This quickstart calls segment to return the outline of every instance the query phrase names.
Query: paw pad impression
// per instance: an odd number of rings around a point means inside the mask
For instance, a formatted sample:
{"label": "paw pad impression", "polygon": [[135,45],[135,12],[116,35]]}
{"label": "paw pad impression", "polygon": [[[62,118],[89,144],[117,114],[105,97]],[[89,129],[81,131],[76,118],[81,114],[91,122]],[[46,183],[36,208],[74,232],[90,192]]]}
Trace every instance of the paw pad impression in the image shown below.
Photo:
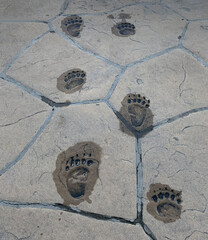
{"label": "paw pad impression", "polygon": [[85,83],[86,81],[86,72],[83,71],[83,70],[76,68],[78,69],[72,69],[62,74],[57,80],[57,87],[59,90],[68,94],[80,90]]}
{"label": "paw pad impression", "polygon": [[99,165],[101,160],[101,148],[96,144],[92,142],[81,142],[69,148],[65,151],[59,154],[56,164],[56,169],[53,174],[53,178],[56,184],[57,190],[60,195],[64,200],[64,205],[71,205],[69,204],[77,205],[86,200],[89,204],[91,201],[89,198],[90,195],[98,178]]}
{"label": "paw pad impression", "polygon": [[133,24],[126,22],[121,22],[119,23],[118,23],[112,27],[112,33],[116,35],[117,36],[123,37],[127,37],[135,34],[136,33],[135,26]]}
{"label": "paw pad impression", "polygon": [[161,184],[159,183],[155,183],[157,184],[152,184],[151,183],[149,192],[147,193],[147,197],[149,201],[148,205],[147,206],[147,211],[153,216],[157,219],[164,222],[164,223],[168,223],[173,222],[180,218],[182,206],[181,204],[182,202],[181,191],[171,189],[168,185]]}
{"label": "paw pad impression", "polygon": [[[142,96],[139,94],[128,94],[123,100],[121,104],[122,104],[122,106],[120,110],[121,115],[128,121],[137,132],[140,132],[149,127],[152,126],[153,122],[153,115],[150,109],[149,110],[150,104],[150,100],[147,100],[146,97]],[[123,132],[129,133],[122,122],[121,121],[120,127]]]}
{"label": "paw pad impression", "polygon": [[82,18],[81,17],[76,15],[71,15],[73,16],[69,16],[63,19],[61,23],[61,27],[64,32],[71,37],[80,37],[80,34],[83,29],[83,23],[84,23]]}

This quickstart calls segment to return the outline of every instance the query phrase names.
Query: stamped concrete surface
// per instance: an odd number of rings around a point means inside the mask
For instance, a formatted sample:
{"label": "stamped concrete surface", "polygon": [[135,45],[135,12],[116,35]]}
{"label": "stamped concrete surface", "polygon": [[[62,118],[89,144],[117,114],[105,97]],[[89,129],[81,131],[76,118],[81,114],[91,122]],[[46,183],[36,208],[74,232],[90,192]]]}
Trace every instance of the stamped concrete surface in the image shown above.
{"label": "stamped concrete surface", "polygon": [[[89,100],[101,98],[104,98],[116,77],[119,72],[118,68],[104,62],[88,53],[82,51],[65,39],[63,39],[55,34],[50,33],[39,40],[20,57],[11,67],[8,71],[8,75],[27,86],[35,90],[42,95],[56,102],[76,102],[85,100]],[[78,91],[72,94],[68,94],[59,90],[57,87],[57,79],[64,73],[74,68],[78,68],[86,72],[86,81],[81,90],[83,91]]]}
{"label": "stamped concrete surface", "polygon": [[[172,12],[168,9],[158,5],[148,6],[139,5],[129,7],[110,13],[103,14],[98,16],[83,16],[84,26],[83,30],[81,33],[81,37],[74,40],[83,47],[117,63],[125,65],[166,49],[177,45],[178,37],[182,32],[185,25],[184,19]],[[135,27],[135,34],[128,37],[119,37],[113,34],[112,33],[112,27],[121,21],[125,21],[134,25]],[[61,31],[60,27],[60,23],[63,18],[63,17],[54,21],[54,24],[59,31]]]}
{"label": "stamped concrete surface", "polygon": [[[202,112],[200,113],[196,113],[160,127],[142,139],[142,149],[144,185],[144,220],[147,225],[151,227],[157,238],[162,240],[169,239],[189,239],[192,234],[198,239],[207,239],[207,237],[203,238],[200,238],[200,233],[207,233],[208,217],[207,203],[208,195],[208,178],[207,174],[208,168],[207,162],[208,156],[208,150],[207,146],[208,142],[208,112]],[[146,194],[149,190],[149,186],[153,183],[157,183],[168,184],[171,188],[182,191],[182,212],[179,220],[172,223],[165,223],[157,220],[146,211],[146,206],[148,202]]]}
{"label": "stamped concrete surface", "polygon": [[45,20],[51,18],[60,13],[63,3],[64,5],[64,0],[38,0],[34,1],[22,0],[17,1],[9,0],[1,0],[0,5],[0,19],[15,20]]}
{"label": "stamped concrete surface", "polygon": [[116,10],[117,9],[122,8],[129,5],[133,5],[146,2],[152,4],[160,2],[160,0],[155,0],[151,1],[147,0],[127,0],[129,1],[115,0],[110,2],[106,1],[98,0],[94,0],[84,1],[80,0],[76,1],[77,0],[73,0],[71,1],[70,1],[68,6],[66,10],[65,9],[65,14],[71,14],[90,13],[94,13],[111,12]]}
{"label": "stamped concrete surface", "polygon": [[[0,71],[3,71],[7,64],[9,64],[12,59],[22,50],[25,48],[25,45],[30,44],[31,41],[39,35],[40,35],[48,30],[48,26],[46,24],[40,23],[16,23],[0,22],[0,57],[1,55],[0,62]],[[24,33],[27,32],[27,34]]]}
{"label": "stamped concrete surface", "polygon": [[208,62],[208,54],[207,43],[206,45],[208,38],[208,22],[206,21],[201,21],[197,22],[191,22],[188,27],[186,34],[183,41],[183,45],[188,49],[192,51],[195,55],[201,58],[205,61]]}
{"label": "stamped concrete surface", "polygon": [[195,20],[205,18],[207,18],[208,6],[208,2],[205,0],[197,0],[199,1],[193,0],[162,0],[162,3],[166,4],[169,7],[180,15],[190,20]]}
{"label": "stamped concrete surface", "polygon": [[38,240],[43,239],[47,240],[50,239],[61,239],[65,240],[70,239],[87,240],[96,239],[100,240],[105,239],[114,240],[119,239],[124,240],[128,238],[134,240],[140,239],[145,240],[149,240],[149,237],[144,233],[140,225],[134,226],[128,224],[124,224],[113,222],[98,220],[76,214],[69,213],[62,211],[57,211],[45,209],[27,209],[23,208],[19,209],[6,207],[1,207],[0,210],[1,218],[0,223],[0,238],[3,240],[30,239]]}
{"label": "stamped concrete surface", "polygon": [[142,63],[126,70],[116,88],[110,100],[111,104],[119,111],[121,106],[121,102],[127,93],[138,93],[150,100],[150,107],[154,115],[154,123],[156,123],[183,113],[192,109],[203,107],[207,106],[208,99],[207,90],[208,69],[203,67],[198,61],[191,56],[180,50],[175,50],[171,52],[150,60],[148,62]]}
{"label": "stamped concrete surface", "polygon": [[87,1],[63,0],[22,0],[16,1],[1,0],[0,5],[0,203],[0,239],[7,240],[26,239],[30,240],[41,239],[93,239],[97,240],[110,239],[167,240],[208,240],[208,212],[207,208],[208,190],[207,164],[208,158],[208,24],[208,0],[146,0],[114,1],[92,0]]}
{"label": "stamped concrete surface", "polygon": [[[132,219],[136,219],[136,171],[135,140],[131,137],[122,133],[119,129],[119,122],[111,110],[104,103],[96,105],[70,106],[66,109],[62,108],[56,111],[51,122],[39,138],[30,149],[21,162],[17,163],[16,166],[0,177],[0,199],[6,199],[10,201],[48,203],[63,203],[63,200],[58,193],[52,175],[56,167],[56,161],[59,154],[65,150],[79,142],[89,141],[95,143],[102,148],[101,163],[99,167],[99,176],[91,196],[92,204],[85,202],[78,205],[79,209],[102,214]],[[7,185],[7,190],[3,187]]]}
{"label": "stamped concrete surface", "polygon": [[50,108],[39,100],[32,97],[26,92],[18,88],[12,84],[0,79],[0,143],[0,153],[1,157],[0,166],[0,173],[3,168],[8,164],[12,162],[21,152],[31,140],[35,135],[39,129],[43,124],[50,112]]}

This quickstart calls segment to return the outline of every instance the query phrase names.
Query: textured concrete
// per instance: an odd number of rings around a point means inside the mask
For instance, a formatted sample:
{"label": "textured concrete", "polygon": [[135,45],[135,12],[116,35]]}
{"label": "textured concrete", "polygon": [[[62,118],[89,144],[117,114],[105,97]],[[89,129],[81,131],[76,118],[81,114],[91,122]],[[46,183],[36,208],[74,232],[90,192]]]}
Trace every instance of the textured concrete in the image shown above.
{"label": "textured concrete", "polygon": [[[102,150],[101,163],[99,169],[99,178],[90,197],[92,204],[84,202],[79,205],[80,209],[97,213],[132,219],[136,218],[136,179],[135,142],[133,138],[119,131],[119,122],[111,110],[104,104],[96,105],[73,106],[57,110],[51,122],[39,138],[21,161],[12,169],[0,177],[0,199],[22,202],[57,203],[63,203],[63,200],[58,193],[51,173],[55,170],[57,157],[59,153],[79,142],[87,141],[94,142],[100,146]],[[3,189],[5,185],[8,185],[7,189]]]}
{"label": "textured concrete", "polygon": [[130,238],[133,240],[141,239],[144,240],[149,240],[149,236],[145,235],[141,226],[135,226],[127,224],[123,224],[114,222],[108,222],[100,220],[96,220],[91,218],[69,213],[62,211],[57,211],[41,209],[15,209],[7,207],[1,207],[0,210],[1,217],[0,224],[0,238],[3,240],[30,239],[38,240],[43,239],[47,240],[50,239],[61,239],[65,240],[69,239],[88,240],[94,239],[101,240],[105,239],[114,240],[119,239],[123,240]]}
{"label": "textured concrete", "polygon": [[[39,40],[20,57],[11,67],[8,72],[9,75],[25,85],[35,90],[41,94],[57,102],[61,102],[70,101],[74,102],[93,99],[104,98],[112,84],[119,71],[119,69],[100,60],[78,49],[69,42],[61,38],[55,34],[48,34]],[[65,72],[75,68],[79,68],[86,72],[86,84],[84,84],[81,91],[77,91],[71,95],[61,91],[57,87],[57,79]]]}
{"label": "textured concrete", "polygon": [[[192,233],[193,235],[191,239],[196,235],[196,239],[207,239],[205,238],[199,238],[197,232],[206,233],[208,221],[207,203],[208,195],[208,179],[207,174],[208,168],[207,164],[208,154],[207,143],[208,145],[208,125],[207,121],[208,117],[208,112],[200,112],[202,113],[193,114],[184,118],[156,129],[142,140],[143,171],[144,181],[144,220],[156,235],[157,239],[190,239],[188,238]],[[146,206],[148,202],[146,194],[149,190],[149,186],[153,183],[157,183],[168,184],[171,188],[182,191],[182,211],[180,219],[172,223],[165,224],[161,221],[159,221],[152,217],[146,210]]]}
{"label": "textured concrete", "polygon": [[27,19],[31,20],[46,20],[53,17],[58,14],[59,14],[62,8],[63,3],[64,5],[64,0],[39,0],[33,1],[23,0],[17,1],[9,0],[2,0],[0,4],[0,19],[17,20]]}
{"label": "textured concrete", "polygon": [[[157,5],[147,6],[138,5],[136,6],[127,7],[122,10],[116,11],[110,14],[103,14],[99,16],[83,16],[84,28],[81,34],[81,38],[73,39],[79,44],[85,48],[98,54],[114,62],[125,65],[166,49],[177,45],[178,37],[181,33],[185,25],[185,21],[181,20],[181,17],[172,12],[168,9]],[[122,14],[125,18],[124,14],[128,15],[125,21],[129,23],[134,24],[136,32],[135,34],[128,37],[119,37],[113,34],[111,28],[117,23],[122,22]],[[60,23],[63,18],[55,20],[54,24],[59,31],[61,31],[60,27]]]}
{"label": "textured concrete", "polygon": [[176,50],[171,52],[150,60],[150,61],[136,65],[126,70],[116,88],[110,100],[111,104],[119,111],[121,106],[121,102],[127,93],[138,93],[150,100],[150,107],[154,115],[154,124],[165,119],[173,117],[189,110],[207,106],[208,99],[207,90],[208,69],[203,67],[196,59],[180,50]]}
{"label": "textured concrete", "polygon": [[207,43],[208,37],[208,25],[207,21],[201,21],[197,22],[191,22],[188,27],[186,34],[184,38],[183,44],[186,48],[190,50],[197,56],[203,59],[207,62],[208,62],[208,51],[206,41]]}
{"label": "textured concrete", "polygon": [[16,159],[16,158],[26,146],[34,136],[44,122],[50,111],[50,108],[42,102],[32,97],[21,89],[17,88],[12,84],[0,79],[0,137],[0,152],[1,156],[0,167],[0,172],[9,164]]}
{"label": "textured concrete", "polygon": [[29,239],[100,239],[204,240],[208,239],[207,185],[208,105],[208,29],[208,0],[146,0],[114,1],[92,0],[88,1],[62,0],[22,0],[16,1],[1,0],[0,5],[0,209],[0,239],[6,240]]}
{"label": "textured concrete", "polygon": [[[10,62],[21,50],[35,38],[43,33],[48,30],[48,28],[46,24],[40,23],[8,23],[4,22],[6,23],[0,23],[0,32],[1,36],[0,41],[0,71],[3,71],[7,64],[11,63]],[[24,33],[27,32],[27,34]]]}

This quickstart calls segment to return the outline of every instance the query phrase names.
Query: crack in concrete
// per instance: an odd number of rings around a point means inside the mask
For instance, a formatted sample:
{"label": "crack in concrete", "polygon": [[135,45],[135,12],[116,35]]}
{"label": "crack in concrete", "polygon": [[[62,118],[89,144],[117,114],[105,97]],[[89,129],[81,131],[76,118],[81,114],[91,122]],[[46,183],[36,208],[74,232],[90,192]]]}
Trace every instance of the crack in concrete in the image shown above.
{"label": "crack in concrete", "polygon": [[35,142],[40,135],[50,122],[52,118],[54,113],[54,109],[52,109],[52,110],[46,119],[43,124],[31,140],[24,148],[16,158],[10,162],[5,165],[5,167],[3,167],[0,171],[0,176],[1,176],[11,168],[16,165],[16,163],[20,161],[24,156],[30,148]]}
{"label": "crack in concrete", "polygon": [[208,235],[208,232],[204,231],[202,231],[194,230],[191,234],[187,236],[184,240],[186,240],[192,236],[193,234],[197,232]]}
{"label": "crack in concrete", "polygon": [[13,125],[21,121],[29,118],[43,112],[46,112],[48,110],[43,110],[38,112],[37,112],[22,118],[21,118],[14,122],[6,124],[0,125],[0,127],[5,127]]}
{"label": "crack in concrete", "polygon": [[[107,105],[135,136],[137,179],[137,208],[138,210],[137,219],[131,220],[83,211],[76,208],[64,206],[60,204],[23,203],[4,201],[0,201],[0,205],[21,208],[34,208],[58,210],[62,210],[99,220],[105,220],[107,221],[124,223],[134,225],[140,224],[144,231],[151,239],[156,240],[156,238],[147,225],[142,221],[143,207],[142,199],[143,191],[142,163],[141,148],[141,143],[140,139],[143,133],[138,134],[126,120],[116,110],[109,102],[109,100],[117,86],[126,69],[160,56],[175,50],[176,49],[181,49],[193,57],[205,67],[208,68],[208,64],[202,59],[181,44],[187,31],[188,26],[190,22],[204,21],[208,21],[206,18],[202,19],[189,20],[170,7],[160,1],[160,3],[144,2],[129,4],[125,6],[105,12],[88,14],[86,13],[77,14],[81,16],[99,16],[116,12],[128,7],[140,5],[148,6],[155,5],[159,5],[170,10],[170,11],[186,20],[187,22],[181,35],[178,45],[164,50],[128,64],[124,66],[113,62],[112,61],[97,54],[81,46],[77,43],[60,32],[54,29],[52,23],[58,16],[68,16],[72,14],[64,14],[69,4],[70,0],[66,0],[62,6],[61,5],[60,13],[47,21],[35,20],[0,20],[0,22],[35,22],[48,24],[49,30],[35,38],[24,47],[7,65],[4,70],[0,75],[3,79],[11,83],[53,107],[66,107],[70,105],[89,104],[93,104],[105,102]],[[104,99],[88,100],[72,103],[68,102],[62,103],[57,103],[42,95],[36,91],[27,87],[6,75],[6,73],[13,63],[30,47],[49,32],[51,33],[55,33],[69,42],[82,51],[91,55],[109,64],[122,69],[114,81],[105,98]],[[54,109],[53,109],[39,130],[29,143],[18,156],[18,157],[4,167],[0,172],[0,176],[16,164],[24,156],[52,119]],[[173,117],[165,119],[153,125],[153,129],[164,125],[198,112],[207,111],[208,107],[203,107],[190,110]],[[184,81],[179,85],[179,90]],[[145,129],[143,132],[149,131],[149,129]],[[190,235],[189,237],[195,232]]]}
{"label": "crack in concrete", "polygon": [[21,56],[23,55],[25,51],[38,41],[40,39],[49,33],[50,32],[49,30],[41,34],[35,38],[27,44],[26,45],[17,55],[13,58],[12,59],[7,65],[3,71],[3,73],[5,73],[6,75],[6,73],[11,66],[12,65],[13,65],[16,60]]}

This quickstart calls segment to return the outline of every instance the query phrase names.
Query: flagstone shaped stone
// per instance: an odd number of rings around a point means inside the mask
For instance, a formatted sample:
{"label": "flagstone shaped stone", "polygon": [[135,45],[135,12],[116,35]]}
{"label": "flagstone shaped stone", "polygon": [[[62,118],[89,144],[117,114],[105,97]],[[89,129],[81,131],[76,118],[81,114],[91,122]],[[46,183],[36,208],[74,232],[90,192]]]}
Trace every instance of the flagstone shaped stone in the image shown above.
{"label": "flagstone shaped stone", "polygon": [[[208,221],[207,199],[208,197],[208,177],[207,173],[208,169],[207,163],[208,155],[207,143],[208,145],[208,112],[205,111],[192,114],[186,117],[177,120],[171,123],[161,126],[150,133],[142,139],[142,151],[144,196],[144,211],[143,215],[145,223],[150,226],[157,238],[162,240],[169,239],[194,239],[193,236],[197,239],[206,239],[206,237],[199,238],[200,233],[206,232]],[[173,189],[181,191],[182,208],[180,218],[171,223],[165,223],[153,217],[146,209],[149,202],[146,195],[149,190],[150,185],[155,183],[167,184]],[[166,205],[170,204],[175,205],[174,201],[175,195],[172,200],[167,199],[165,195],[162,196],[158,191],[160,195],[155,204],[159,206],[161,201],[166,202]],[[161,217],[169,213],[166,207],[166,211],[162,211],[157,213]]]}
{"label": "flagstone shaped stone", "polygon": [[[31,41],[36,37],[48,30],[48,28],[46,24],[40,23],[33,23],[35,22],[27,23],[23,22],[19,23],[15,22],[17,23],[2,22],[1,24],[0,22],[0,32],[1,36],[0,41],[0,56],[1,54],[0,63],[0,72],[3,71],[3,70],[10,61]],[[24,33],[26,32],[27,34]]]}
{"label": "flagstone shaped stone", "polygon": [[63,0],[34,0],[36,1],[20,0],[16,1],[10,0],[1,0],[0,5],[0,19],[9,19],[9,20],[13,19],[20,20],[24,19],[37,20],[46,20],[53,17],[59,13],[62,5],[63,5],[65,1]]}
{"label": "flagstone shaped stone", "polygon": [[5,81],[2,79],[0,79],[0,141],[0,153],[1,157],[0,166],[0,170],[4,168],[5,166],[16,158],[24,148],[32,139],[46,119],[50,111],[50,107],[45,104],[39,100],[34,98],[26,92]]}
{"label": "flagstone shaped stone", "polygon": [[110,221],[98,220],[87,216],[83,216],[76,214],[58,210],[39,209],[25,208],[20,208],[0,207],[0,212],[1,216],[0,223],[0,235],[4,240],[27,239],[27,238],[34,239],[43,239],[45,240],[49,238],[54,239],[64,239],[62,240],[75,239],[79,240],[88,239],[95,239],[100,240],[104,239],[113,240],[125,240],[130,238],[132,240],[136,240],[140,239],[145,240],[149,240],[149,236],[145,234],[141,226],[137,225],[137,226]]}
{"label": "flagstone shaped stone", "polygon": [[183,45],[191,51],[196,55],[201,58],[208,64],[208,50],[207,46],[208,34],[208,21],[202,21],[200,22],[191,22],[189,25],[183,41]]}
{"label": "flagstone shaped stone", "polygon": [[[125,65],[144,58],[148,56],[177,45],[178,43],[178,37],[183,31],[185,24],[181,17],[166,8],[158,5],[149,6],[138,5],[140,6],[135,6],[127,7],[122,10],[119,10],[110,14],[104,14],[96,16],[82,16],[84,23],[84,27],[81,33],[81,38],[73,38],[76,42],[87,49],[96,53],[114,62]],[[122,34],[116,36],[113,29],[120,23],[128,23],[126,27],[124,26],[127,30],[118,30]],[[63,32],[61,28],[61,21],[65,18],[61,17],[54,21],[55,28],[62,32]],[[132,31],[128,30],[128,26],[135,28]]]}
{"label": "flagstone shaped stone", "polygon": [[119,111],[121,107],[121,102],[127,94],[132,93],[140,94],[150,100],[151,110],[154,116],[154,124],[165,119],[173,117],[177,115],[195,108],[206,107],[208,102],[207,87],[208,69],[195,59],[181,50],[175,50],[161,56],[143,63],[134,66],[126,70],[110,99],[111,104]]}
{"label": "flagstone shaped stone", "polygon": [[108,1],[96,0],[92,0],[86,1],[88,0],[83,1],[81,0],[75,1],[77,0],[71,0],[69,4],[67,10],[66,8],[65,14],[69,14],[90,13],[99,13],[106,12],[110,11],[110,12],[116,9],[118,9],[132,4],[132,5],[146,2],[147,3],[158,3],[161,1],[159,0],[127,0],[129,1],[115,0],[110,2]]}
{"label": "flagstone shaped stone", "polygon": [[162,4],[163,3],[167,5],[180,14],[184,17],[190,20],[207,18],[208,6],[208,2],[205,0],[179,0],[175,1],[169,0],[162,0]]}
{"label": "flagstone shaped stone", "polygon": [[[70,101],[74,102],[93,99],[104,98],[116,77],[119,72],[119,69],[91,55],[80,50],[71,43],[61,38],[55,34],[48,34],[39,40],[24,53],[11,67],[8,72],[9,75],[19,82],[37,91],[42,95],[56,102],[65,102]],[[72,69],[76,69],[80,69],[86,73],[86,82],[80,90],[70,94],[60,91],[57,87],[57,79],[64,73]]]}
{"label": "flagstone shaped stone", "polygon": [[60,108],[55,111],[53,118],[41,135],[25,155],[22,160],[0,178],[0,199],[23,202],[37,203],[58,203],[63,204],[64,201],[58,192],[53,178],[59,154],[78,143],[85,142],[93,142],[101,148],[101,154],[98,177],[93,190],[89,197],[92,203],[85,201],[78,205],[70,204],[70,206],[76,206],[80,209],[92,212],[113,216],[123,217],[124,218],[135,219],[137,214],[137,208],[136,165],[135,139],[122,133],[119,129],[119,123],[112,110],[108,108],[106,104],[101,104],[85,105],[75,105],[64,108]]}

